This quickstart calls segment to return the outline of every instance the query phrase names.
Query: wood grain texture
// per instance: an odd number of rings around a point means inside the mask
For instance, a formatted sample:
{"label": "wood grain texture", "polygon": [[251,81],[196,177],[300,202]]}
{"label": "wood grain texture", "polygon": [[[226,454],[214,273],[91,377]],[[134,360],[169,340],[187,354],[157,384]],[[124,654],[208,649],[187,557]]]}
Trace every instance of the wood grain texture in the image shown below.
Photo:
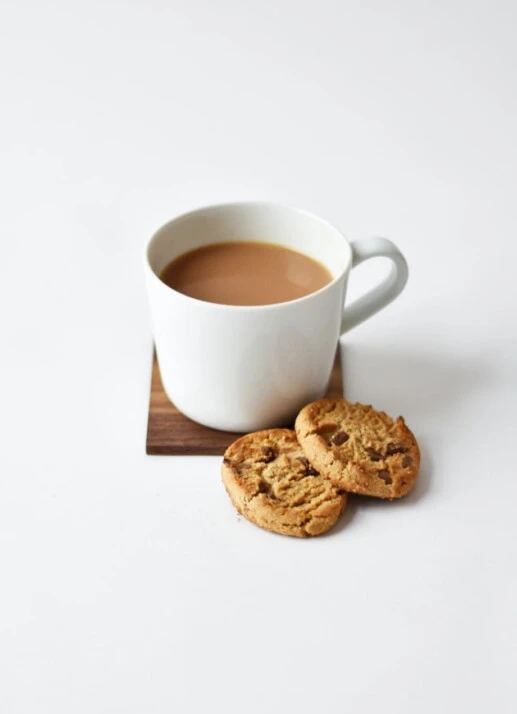
{"label": "wood grain texture", "polygon": [[[156,354],[154,352],[152,366],[151,391],[150,395],[146,449],[148,455],[222,455],[231,442],[236,440],[240,435],[232,432],[219,431],[197,424],[179,412],[166,395],[162,385]],[[326,396],[339,398],[343,396],[343,386],[340,354],[338,349]]]}

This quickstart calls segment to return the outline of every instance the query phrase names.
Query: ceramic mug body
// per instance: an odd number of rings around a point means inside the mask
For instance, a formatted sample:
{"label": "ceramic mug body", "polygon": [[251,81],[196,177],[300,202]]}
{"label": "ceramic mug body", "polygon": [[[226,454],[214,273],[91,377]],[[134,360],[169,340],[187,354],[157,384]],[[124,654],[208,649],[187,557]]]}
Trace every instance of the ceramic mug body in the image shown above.
{"label": "ceramic mug body", "polygon": [[[405,262],[397,248],[385,239],[370,239],[382,242],[383,250],[378,249],[371,255],[389,255],[394,263],[390,282],[389,278],[358,306],[351,308],[349,326],[344,311],[347,277],[357,255],[357,262],[373,256],[359,254],[338,229],[320,218],[293,208],[263,203],[237,203],[203,208],[178,217],[161,228],[150,240],[145,254],[145,268],[154,339],[164,390],[179,410],[194,421],[221,430],[244,432],[288,424],[303,405],[323,396],[327,387],[340,333],[377,311],[402,289],[405,277],[399,273]],[[206,302],[183,295],[163,283],[158,276],[169,262],[185,252],[206,245],[229,240],[270,242],[296,250],[317,260],[329,270],[333,280],[317,292],[293,301],[265,306],[231,306]],[[393,286],[393,271],[398,284]]]}

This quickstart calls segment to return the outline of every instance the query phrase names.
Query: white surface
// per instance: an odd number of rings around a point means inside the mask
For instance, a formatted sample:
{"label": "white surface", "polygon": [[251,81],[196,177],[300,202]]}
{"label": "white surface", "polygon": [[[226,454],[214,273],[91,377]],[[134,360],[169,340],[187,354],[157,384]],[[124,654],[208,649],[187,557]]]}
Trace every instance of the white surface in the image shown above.
{"label": "white surface", "polygon": [[[338,712],[400,714],[469,711],[507,713],[516,711],[516,544],[515,401],[517,396],[516,181],[515,3],[507,2],[260,2],[65,2],[13,2],[1,3],[1,318],[0,593],[0,708],[3,714],[161,714],[167,712]],[[151,343],[141,264],[142,245],[157,227],[177,213],[210,202],[245,198],[272,199],[306,207],[342,227],[348,236],[385,235],[396,241],[409,259],[410,281],[402,296],[386,310],[349,334],[346,349],[347,395],[404,415],[422,443],[423,461],[420,484],[404,502],[353,505],[339,527],[327,537],[302,542],[262,532],[236,516],[221,485],[217,458],[148,458],[144,454]],[[352,293],[369,284],[382,267],[356,270]]]}

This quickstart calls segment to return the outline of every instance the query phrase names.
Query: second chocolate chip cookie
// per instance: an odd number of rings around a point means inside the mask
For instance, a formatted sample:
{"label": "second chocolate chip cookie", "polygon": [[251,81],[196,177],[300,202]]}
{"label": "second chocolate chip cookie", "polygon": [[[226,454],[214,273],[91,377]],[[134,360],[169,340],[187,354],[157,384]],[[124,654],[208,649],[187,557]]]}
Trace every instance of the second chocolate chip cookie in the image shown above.
{"label": "second chocolate chip cookie", "polygon": [[394,420],[383,412],[376,411],[370,406],[349,403],[345,400],[322,399],[303,408],[297,417],[295,426],[298,439],[311,464],[338,488],[355,493],[389,499],[401,497],[411,490],[417,478],[420,460],[419,448],[415,438],[401,416]]}
{"label": "second chocolate chip cookie", "polygon": [[335,487],[312,467],[301,448],[294,431],[287,429],[273,429],[245,435],[229,446],[225,453],[221,469],[223,482],[230,497],[237,510],[249,520],[262,528],[281,534],[300,537],[315,536],[323,533],[333,526],[346,505],[347,499],[346,493]]}

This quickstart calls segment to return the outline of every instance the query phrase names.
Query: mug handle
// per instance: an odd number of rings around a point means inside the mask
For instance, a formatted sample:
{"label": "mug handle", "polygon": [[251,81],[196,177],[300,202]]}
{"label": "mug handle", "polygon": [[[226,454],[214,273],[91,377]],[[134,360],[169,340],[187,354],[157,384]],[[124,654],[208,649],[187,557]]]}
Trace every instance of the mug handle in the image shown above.
{"label": "mug handle", "polygon": [[392,267],[387,277],[377,286],[356,300],[344,309],[341,327],[341,336],[385,307],[401,293],[408,279],[408,268],[406,260],[395,244],[386,238],[378,237],[368,237],[351,242],[352,254],[352,268],[371,258],[378,257],[386,257],[392,261]]}

